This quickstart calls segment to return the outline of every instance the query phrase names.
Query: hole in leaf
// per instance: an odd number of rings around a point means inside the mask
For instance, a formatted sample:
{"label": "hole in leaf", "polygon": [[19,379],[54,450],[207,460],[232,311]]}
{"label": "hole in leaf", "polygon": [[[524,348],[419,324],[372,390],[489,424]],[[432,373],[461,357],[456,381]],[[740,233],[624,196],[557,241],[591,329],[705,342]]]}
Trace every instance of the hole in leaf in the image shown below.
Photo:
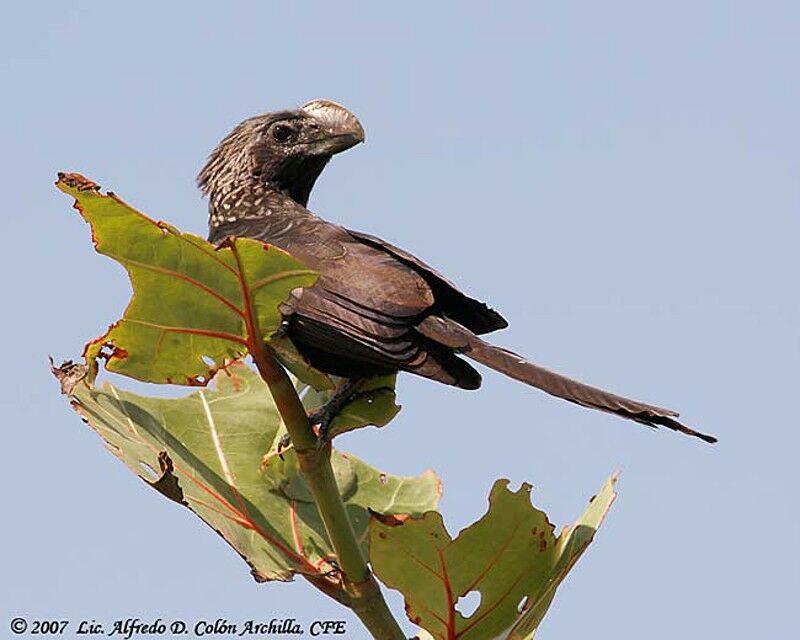
{"label": "hole in leaf", "polygon": [[524,610],[528,600],[528,596],[524,596],[520,601],[517,606],[518,613],[522,613]]}
{"label": "hole in leaf", "polygon": [[465,617],[471,616],[477,609],[480,606],[481,596],[480,592],[473,590],[458,599],[455,605],[455,609],[461,613]]}
{"label": "hole in leaf", "polygon": [[148,464],[144,462],[140,461],[139,464],[143,471],[153,479],[151,480],[156,480],[159,478],[159,474]]}
{"label": "hole in leaf", "polygon": [[201,357],[202,361],[210,368],[216,368],[216,362],[212,357],[208,356],[205,355]]}

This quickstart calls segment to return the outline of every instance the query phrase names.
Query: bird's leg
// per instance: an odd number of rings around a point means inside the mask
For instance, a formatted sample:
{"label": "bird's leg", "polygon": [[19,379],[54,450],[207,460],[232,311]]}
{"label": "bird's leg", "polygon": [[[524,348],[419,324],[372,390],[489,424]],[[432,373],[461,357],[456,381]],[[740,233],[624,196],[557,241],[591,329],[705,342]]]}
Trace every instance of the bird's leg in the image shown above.
{"label": "bird's leg", "polygon": [[282,461],[284,459],[282,453],[286,449],[291,445],[291,439],[288,432],[280,438],[277,444],[277,450],[276,452]]}
{"label": "bird's leg", "polygon": [[319,425],[319,444],[324,446],[328,441],[329,429],[331,424],[340,411],[353,397],[364,382],[366,378],[353,378],[347,380],[337,388],[332,396],[326,404],[308,416],[311,423]]}

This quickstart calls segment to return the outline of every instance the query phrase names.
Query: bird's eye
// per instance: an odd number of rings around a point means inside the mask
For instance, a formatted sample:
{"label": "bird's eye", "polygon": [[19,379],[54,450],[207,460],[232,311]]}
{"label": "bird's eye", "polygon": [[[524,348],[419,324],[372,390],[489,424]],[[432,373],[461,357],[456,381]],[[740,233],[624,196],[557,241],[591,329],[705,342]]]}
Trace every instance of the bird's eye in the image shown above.
{"label": "bird's eye", "polygon": [[294,130],[290,126],[282,124],[277,124],[272,130],[272,135],[275,140],[282,143],[289,141],[294,135]]}

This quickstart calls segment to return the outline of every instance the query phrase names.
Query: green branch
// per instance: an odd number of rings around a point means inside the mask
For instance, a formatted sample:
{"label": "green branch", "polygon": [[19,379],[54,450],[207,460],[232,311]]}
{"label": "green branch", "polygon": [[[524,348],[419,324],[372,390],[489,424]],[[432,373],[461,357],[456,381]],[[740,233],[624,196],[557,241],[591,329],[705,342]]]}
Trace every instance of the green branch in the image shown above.
{"label": "green branch", "polygon": [[337,486],[330,460],[332,446],[317,447],[317,438],[308,419],[301,401],[286,372],[262,346],[251,350],[251,354],[260,374],[268,386],[294,446],[300,469],[313,497],[331,543],[336,553],[343,580],[343,587],[347,598],[345,604],[354,611],[374,637],[381,640],[405,640],[405,635],[391,613],[362,553]]}

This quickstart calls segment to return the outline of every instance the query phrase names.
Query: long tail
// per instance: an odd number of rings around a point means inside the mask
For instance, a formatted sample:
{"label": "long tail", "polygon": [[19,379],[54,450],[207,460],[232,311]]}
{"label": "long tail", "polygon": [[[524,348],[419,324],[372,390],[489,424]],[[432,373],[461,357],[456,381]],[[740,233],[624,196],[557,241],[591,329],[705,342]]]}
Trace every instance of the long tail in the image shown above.
{"label": "long tail", "polygon": [[593,387],[541,367],[512,352],[487,343],[453,320],[437,316],[428,316],[416,327],[421,334],[503,374],[540,389],[552,395],[586,407],[607,412],[653,427],[663,426],[701,439],[710,443],[718,442],[716,437],[698,432],[676,420],[679,414],[674,411],[639,402]]}

